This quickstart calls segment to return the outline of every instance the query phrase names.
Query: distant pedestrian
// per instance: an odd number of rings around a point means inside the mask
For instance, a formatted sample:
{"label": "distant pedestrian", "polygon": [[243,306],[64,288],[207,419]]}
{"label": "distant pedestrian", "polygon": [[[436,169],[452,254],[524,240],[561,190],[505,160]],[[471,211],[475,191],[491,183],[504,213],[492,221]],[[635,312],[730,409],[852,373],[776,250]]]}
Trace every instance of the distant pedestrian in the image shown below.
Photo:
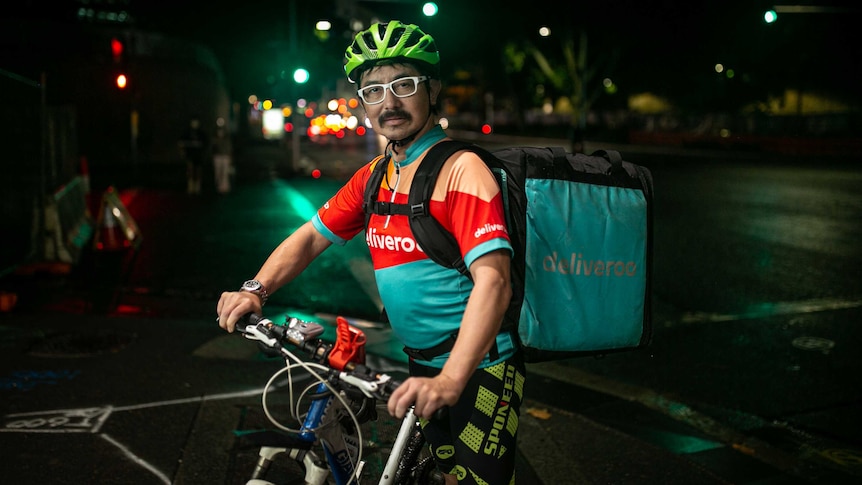
{"label": "distant pedestrian", "polygon": [[217,192],[223,194],[230,191],[230,180],[232,160],[231,152],[232,152],[231,142],[226,130],[224,127],[218,127],[212,145],[214,173],[215,177],[215,183]]}
{"label": "distant pedestrian", "polygon": [[201,129],[200,120],[196,116],[191,118],[189,125],[180,140],[179,144],[181,155],[186,162],[187,168],[187,192],[190,194],[200,194],[203,166],[209,147],[207,134]]}

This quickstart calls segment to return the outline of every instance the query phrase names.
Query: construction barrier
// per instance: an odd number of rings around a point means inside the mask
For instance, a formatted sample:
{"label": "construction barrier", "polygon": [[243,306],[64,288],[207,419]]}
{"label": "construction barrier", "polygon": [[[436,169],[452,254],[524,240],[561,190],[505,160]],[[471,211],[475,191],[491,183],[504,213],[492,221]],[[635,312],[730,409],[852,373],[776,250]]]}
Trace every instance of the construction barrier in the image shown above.
{"label": "construction barrier", "polygon": [[137,250],[142,242],[142,235],[136,223],[119,197],[114,187],[108,187],[102,197],[97,223],[97,230],[93,244],[94,249],[98,251],[119,251],[131,249]]}
{"label": "construction barrier", "polygon": [[[92,235],[92,219],[87,203],[87,190],[83,178],[78,176],[49,196],[42,207],[44,220],[44,234],[42,250],[42,260],[66,263],[73,263],[77,262],[85,245]],[[38,225],[38,216],[33,219]]]}

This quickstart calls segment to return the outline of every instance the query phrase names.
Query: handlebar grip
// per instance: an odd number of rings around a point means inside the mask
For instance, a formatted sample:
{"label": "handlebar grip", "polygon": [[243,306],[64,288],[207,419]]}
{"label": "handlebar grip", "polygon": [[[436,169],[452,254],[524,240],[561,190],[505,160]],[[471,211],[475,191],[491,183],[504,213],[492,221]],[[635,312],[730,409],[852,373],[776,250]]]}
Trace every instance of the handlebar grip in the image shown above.
{"label": "handlebar grip", "polygon": [[236,324],[235,329],[239,332],[244,334],[247,333],[247,327],[254,326],[264,320],[263,317],[253,313],[247,313],[238,320]]}
{"label": "handlebar grip", "polygon": [[391,378],[383,387],[380,392],[382,396],[388,399],[391,395],[402,383],[402,381],[398,381]]}

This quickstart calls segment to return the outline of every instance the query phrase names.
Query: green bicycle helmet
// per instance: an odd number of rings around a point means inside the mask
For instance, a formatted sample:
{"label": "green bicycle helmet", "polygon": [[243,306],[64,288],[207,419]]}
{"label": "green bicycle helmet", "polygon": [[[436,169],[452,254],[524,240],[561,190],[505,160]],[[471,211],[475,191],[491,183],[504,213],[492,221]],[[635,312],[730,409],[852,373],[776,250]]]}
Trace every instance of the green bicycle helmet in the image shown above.
{"label": "green bicycle helmet", "polygon": [[375,23],[367,29],[356,34],[354,41],[346,50],[344,69],[350,82],[357,83],[360,73],[384,60],[399,60],[416,63],[430,68],[432,74],[438,75],[440,58],[434,39],[415,25],[394,20],[386,23]]}

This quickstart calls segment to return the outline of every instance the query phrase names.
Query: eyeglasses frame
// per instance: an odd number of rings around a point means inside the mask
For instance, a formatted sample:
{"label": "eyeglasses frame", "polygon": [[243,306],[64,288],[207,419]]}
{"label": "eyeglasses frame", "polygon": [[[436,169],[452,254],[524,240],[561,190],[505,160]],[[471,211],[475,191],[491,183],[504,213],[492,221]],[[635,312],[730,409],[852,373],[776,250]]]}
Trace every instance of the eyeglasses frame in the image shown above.
{"label": "eyeglasses frame", "polygon": [[[388,83],[380,84],[372,84],[365,86],[357,91],[357,94],[363,102],[368,105],[374,105],[382,103],[386,99],[386,95],[387,90],[395,96],[399,98],[406,98],[415,95],[418,90],[420,83],[430,80],[431,76],[404,76],[396,79]],[[412,79],[415,83],[415,88],[412,93],[404,95],[397,95],[392,88],[392,85],[406,79]],[[379,101],[371,102],[367,101],[362,93],[365,90],[372,87],[378,87],[383,88],[383,95]]]}

